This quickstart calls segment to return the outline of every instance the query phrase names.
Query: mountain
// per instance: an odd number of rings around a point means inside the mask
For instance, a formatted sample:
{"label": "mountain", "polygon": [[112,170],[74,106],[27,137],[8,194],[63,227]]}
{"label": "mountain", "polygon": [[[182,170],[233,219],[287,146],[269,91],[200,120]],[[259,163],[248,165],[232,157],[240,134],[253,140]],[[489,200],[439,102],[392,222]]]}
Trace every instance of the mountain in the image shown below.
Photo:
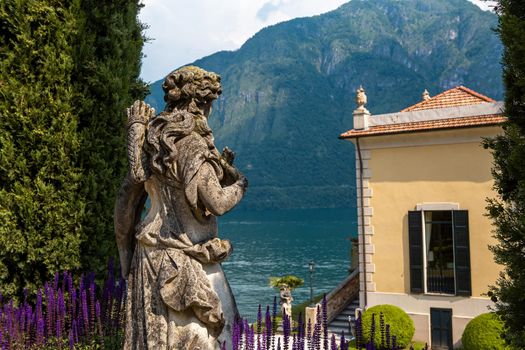
{"label": "mountain", "polygon": [[[217,53],[191,63],[222,75],[223,94],[216,103],[210,121],[219,148],[228,144],[237,154],[236,164],[249,177],[250,187],[241,207],[255,209],[278,208],[355,207],[355,164],[352,144],[337,139],[340,133],[352,127],[352,112],[355,107],[355,90],[362,84],[367,90],[369,110],[374,114],[398,111],[420,100],[422,91],[426,88],[432,95],[457,85],[463,85],[496,99],[502,99],[502,86],[500,61],[502,46],[493,30],[497,25],[497,17],[492,13],[483,11],[466,0],[353,0],[334,11],[318,16],[296,19],[265,28],[252,37],[238,51]],[[162,93],[160,80],[152,85],[148,102],[162,110]]]}

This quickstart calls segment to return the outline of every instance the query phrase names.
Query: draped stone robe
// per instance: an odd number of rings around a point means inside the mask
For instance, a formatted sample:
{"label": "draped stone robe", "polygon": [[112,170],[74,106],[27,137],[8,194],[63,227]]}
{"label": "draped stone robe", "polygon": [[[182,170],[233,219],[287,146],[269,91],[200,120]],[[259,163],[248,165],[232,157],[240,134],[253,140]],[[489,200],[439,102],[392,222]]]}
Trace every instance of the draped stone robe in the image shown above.
{"label": "draped stone robe", "polygon": [[[236,182],[228,186],[222,186],[223,171],[215,149],[198,134],[192,133],[175,143],[177,151],[166,174],[154,173],[147,179],[144,186],[151,203],[151,207],[145,218],[136,226],[134,248],[128,279],[125,344],[123,349],[142,349],[215,350],[223,340],[230,344],[232,324],[237,313],[234,299],[220,263],[232,252],[230,242],[217,238],[216,215],[221,215],[239,202],[243,194],[242,184]],[[117,233],[117,240],[122,260],[124,236],[120,241]],[[120,198],[123,208],[134,198]],[[117,210],[116,211],[116,225],[120,224]],[[132,185],[128,184],[127,189],[133,189]]]}

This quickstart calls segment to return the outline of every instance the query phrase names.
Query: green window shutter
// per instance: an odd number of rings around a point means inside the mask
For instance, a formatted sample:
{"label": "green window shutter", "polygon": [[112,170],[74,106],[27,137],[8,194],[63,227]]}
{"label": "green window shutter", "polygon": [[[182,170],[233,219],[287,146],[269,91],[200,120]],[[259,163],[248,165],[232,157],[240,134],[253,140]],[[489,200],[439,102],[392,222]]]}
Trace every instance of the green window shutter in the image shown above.
{"label": "green window shutter", "polygon": [[454,241],[455,252],[455,265],[456,295],[471,296],[471,278],[470,261],[469,240],[468,217],[468,211],[464,210],[455,210],[453,213]]}
{"label": "green window shutter", "polygon": [[410,287],[412,293],[424,293],[424,279],[423,270],[424,266],[423,261],[423,249],[422,226],[422,211],[409,211],[408,216],[409,250],[410,272]]}

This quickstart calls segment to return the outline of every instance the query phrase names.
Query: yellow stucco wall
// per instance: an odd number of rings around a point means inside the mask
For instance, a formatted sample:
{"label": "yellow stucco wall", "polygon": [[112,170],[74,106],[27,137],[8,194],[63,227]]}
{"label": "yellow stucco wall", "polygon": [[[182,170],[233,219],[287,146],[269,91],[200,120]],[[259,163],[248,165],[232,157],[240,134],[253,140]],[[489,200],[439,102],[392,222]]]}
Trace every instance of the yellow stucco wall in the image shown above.
{"label": "yellow stucco wall", "polygon": [[[376,268],[372,278],[376,285],[376,292],[401,293],[410,293],[407,212],[414,209],[418,203],[429,202],[450,202],[459,203],[460,209],[465,209],[469,211],[472,296],[480,296],[488,291],[488,286],[497,279],[500,267],[494,263],[492,254],[486,246],[494,243],[491,232],[492,228],[489,220],[485,215],[486,198],[495,196],[492,190],[493,182],[490,171],[492,158],[489,152],[481,147],[479,142],[408,146],[402,144],[392,148],[370,149],[370,159],[367,164],[371,171],[370,186],[374,192],[370,204],[373,209],[372,224],[374,231],[372,242],[376,247],[372,258]],[[397,141],[415,136],[400,135],[391,140]],[[423,137],[433,137],[431,132]]]}

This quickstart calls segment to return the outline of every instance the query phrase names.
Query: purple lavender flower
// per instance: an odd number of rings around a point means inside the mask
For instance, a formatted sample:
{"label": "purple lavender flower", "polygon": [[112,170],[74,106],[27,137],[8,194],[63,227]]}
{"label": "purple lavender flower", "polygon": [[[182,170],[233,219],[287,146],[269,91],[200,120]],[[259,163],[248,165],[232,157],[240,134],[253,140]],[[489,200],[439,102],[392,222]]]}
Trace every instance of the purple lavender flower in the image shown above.
{"label": "purple lavender flower", "polygon": [[57,315],[56,317],[57,321],[57,325],[58,325],[60,321],[60,332],[62,335],[63,327],[65,326],[66,312],[66,308],[63,291],[60,289],[58,290],[57,305]]}
{"label": "purple lavender flower", "polygon": [[78,332],[77,321],[75,320],[73,320],[72,324],[72,328],[73,338],[75,343],[78,343],[79,339],[78,336]]}
{"label": "purple lavender flower", "polygon": [[248,350],[254,350],[255,345],[254,338],[254,330],[253,326],[250,326],[249,330],[248,328]]}
{"label": "purple lavender flower", "polygon": [[356,349],[360,349],[363,344],[362,322],[362,316],[360,311],[359,310],[358,315],[356,321]]}
{"label": "purple lavender flower", "polygon": [[317,305],[316,319],[316,323],[314,326],[314,335],[313,333],[314,346],[315,350],[320,350],[321,344],[321,337],[322,317],[321,310],[319,305]]}
{"label": "purple lavender flower", "polygon": [[328,324],[327,320],[328,316],[327,307],[327,303],[326,294],[323,295],[322,306],[322,321],[323,341],[323,349],[328,350],[329,341],[328,336]]}
{"label": "purple lavender flower", "polygon": [[50,285],[46,282],[44,286],[44,291],[46,298],[46,333],[47,337],[52,337],[53,335],[52,331],[54,322],[53,322],[54,300],[54,294],[53,290]]}
{"label": "purple lavender flower", "polygon": [[90,325],[89,324],[89,316],[87,300],[87,295],[85,290],[81,290],[81,298],[82,316],[82,320],[80,332],[82,334],[89,334]]}
{"label": "purple lavender flower", "polygon": [[44,343],[44,323],[45,325],[43,317],[37,320],[37,345],[40,345]]}
{"label": "purple lavender flower", "polygon": [[271,349],[272,337],[272,330],[273,326],[269,306],[267,306],[265,316],[266,327],[265,328],[265,344],[267,348],[267,349]]}
{"label": "purple lavender flower", "polygon": [[390,347],[391,338],[390,331],[390,325],[388,324],[386,324],[385,329],[385,334],[386,348],[389,349]]}
{"label": "purple lavender flower", "polygon": [[101,318],[101,309],[100,302],[97,300],[95,303],[95,310],[96,322],[96,326],[98,333],[99,337],[102,338],[103,336],[103,332]]}
{"label": "purple lavender flower", "polygon": [[59,317],[57,317],[56,320],[56,337],[59,342],[61,342],[62,336],[62,328],[61,321]]}
{"label": "purple lavender flower", "polygon": [[277,298],[275,295],[273,299],[272,312],[272,325],[271,332],[272,330],[271,346],[272,350],[274,350],[275,349],[274,338],[277,328]]}
{"label": "purple lavender flower", "polygon": [[89,330],[93,335],[95,331],[95,316],[96,318],[95,311],[95,289],[94,274],[92,273],[88,275],[90,279],[89,283],[89,287],[88,291],[89,291],[90,320],[90,326]]}
{"label": "purple lavender flower", "polygon": [[[341,335],[340,342],[340,350],[348,350],[348,342],[346,341],[344,331],[343,331]],[[357,347],[356,347],[356,349],[361,349]]]}
{"label": "purple lavender flower", "polygon": [[298,327],[297,331],[298,335],[298,338],[301,339],[304,337],[304,325],[303,316],[301,312],[300,312],[298,316]]}
{"label": "purple lavender flower", "polygon": [[308,319],[307,324],[307,336],[308,346],[308,350],[313,350],[312,330],[311,320],[312,319]]}
{"label": "purple lavender flower", "polygon": [[335,336],[336,335],[332,334],[330,346],[330,350],[338,350]]}
{"label": "purple lavender flower", "polygon": [[290,335],[292,331],[292,328],[290,322],[290,316],[288,316],[285,311],[283,318],[283,344],[284,350],[288,350],[290,345]]}
{"label": "purple lavender flower", "polygon": [[383,312],[380,312],[380,319],[379,321],[380,325],[381,343],[381,348],[384,348],[385,346],[385,327],[384,316]]}
{"label": "purple lavender flower", "polygon": [[314,345],[314,350],[321,350],[321,325],[317,323],[316,323],[314,327],[313,337],[312,337]]}
{"label": "purple lavender flower", "polygon": [[257,320],[257,332],[258,338],[261,333],[262,327],[262,314],[261,305],[260,303],[258,307]]}
{"label": "purple lavender flower", "polygon": [[[29,304],[26,304],[25,308],[26,318],[26,327],[25,331],[29,338],[31,337],[31,328],[33,324],[33,320],[34,316],[32,308]],[[29,339],[29,342],[32,343],[34,339]],[[0,318],[1,320],[1,316]]]}
{"label": "purple lavender flower", "polygon": [[235,321],[232,328],[232,350],[239,350],[238,347],[238,323]]}
{"label": "purple lavender flower", "polygon": [[372,314],[370,333],[370,338],[369,342],[373,344],[374,343],[375,333],[376,324],[375,323],[375,314]]}

